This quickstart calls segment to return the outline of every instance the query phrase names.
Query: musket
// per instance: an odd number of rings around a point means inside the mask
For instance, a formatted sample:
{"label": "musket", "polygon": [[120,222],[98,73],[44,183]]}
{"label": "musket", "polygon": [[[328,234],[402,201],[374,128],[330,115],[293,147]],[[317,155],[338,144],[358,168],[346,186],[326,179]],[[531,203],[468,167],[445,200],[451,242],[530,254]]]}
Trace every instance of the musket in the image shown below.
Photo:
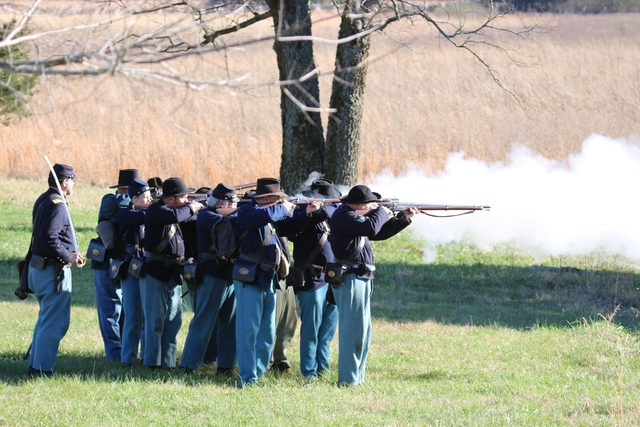
{"label": "musket", "polygon": [[[79,253],[77,243],[76,235],[74,226],[64,193],[62,190],[61,186],[56,174],[50,161],[46,155],[43,155],[49,167],[51,173],[55,181],[58,190],[63,200],[65,209],[70,226],[70,231],[72,243],[72,252]],[[78,266],[85,265],[83,263]]]}
{"label": "musket", "polygon": [[236,185],[233,187],[237,190],[236,191],[242,190],[248,188],[252,188],[257,186],[257,182],[252,182],[254,183],[248,183]]}
{"label": "musket", "polygon": [[423,214],[431,216],[444,217],[443,215],[432,215],[427,213],[426,211],[466,211],[462,213],[454,215],[447,215],[450,216],[457,216],[475,212],[476,211],[490,211],[490,206],[466,205],[441,205],[431,204],[413,203],[401,202],[397,200],[393,201],[386,201],[382,200],[379,204],[386,207],[392,211],[404,211],[411,208],[418,209]]}
{"label": "musket", "polygon": [[[489,211],[491,206],[465,205],[441,205],[417,203],[402,202],[397,198],[382,198],[371,202],[387,207],[392,211],[396,212],[406,210],[410,208],[415,208],[427,215],[426,211],[468,211],[464,213],[472,213],[479,210]],[[335,198],[317,198],[301,196],[300,195],[288,198],[290,202],[297,205],[302,204],[307,204],[316,201],[326,203],[342,203],[341,199]]]}
{"label": "musket", "polygon": [[[341,199],[337,198],[319,198],[300,196],[295,196],[288,199],[291,203],[298,205],[301,204],[307,204],[311,202],[334,203],[342,203]],[[399,199],[395,198],[384,198],[374,202],[375,203],[387,203],[398,202]]]}
{"label": "musket", "polygon": [[341,203],[341,200],[338,198],[317,198],[300,196],[288,197],[288,201],[296,205],[307,204],[314,202],[320,202],[328,204],[333,203]]}

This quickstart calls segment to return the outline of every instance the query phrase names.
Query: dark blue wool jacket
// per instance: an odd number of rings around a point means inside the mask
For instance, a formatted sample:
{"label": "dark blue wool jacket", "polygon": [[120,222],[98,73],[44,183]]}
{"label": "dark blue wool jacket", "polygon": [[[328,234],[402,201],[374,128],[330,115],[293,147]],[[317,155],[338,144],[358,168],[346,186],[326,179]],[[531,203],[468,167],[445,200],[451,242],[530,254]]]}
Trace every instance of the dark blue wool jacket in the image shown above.
{"label": "dark blue wool jacket", "polygon": [[[347,204],[342,204],[334,213],[330,220],[331,233],[329,239],[334,254],[336,259],[346,260],[354,251],[357,245],[359,235],[364,237],[366,243],[354,262],[369,264],[374,264],[374,255],[369,240],[385,240],[400,232],[412,222],[402,212],[395,216],[391,216],[381,207],[370,211],[364,216],[360,215]],[[358,277],[371,279],[375,276],[372,272]]]}
{"label": "dark blue wool jacket", "polygon": [[[304,210],[296,213],[290,217],[287,208],[281,204],[277,204],[264,208],[259,207],[253,199],[249,204],[241,206],[237,211],[236,232],[237,237],[241,236],[245,230],[249,230],[241,242],[241,255],[255,255],[260,249],[268,229],[268,224],[272,224],[277,235],[283,237],[289,237],[294,236],[303,230],[309,222],[310,218]],[[276,262],[276,236],[272,235],[262,255],[263,260],[272,263]],[[260,287],[265,290],[269,289],[273,275],[270,271],[258,274],[255,281],[248,284]]]}

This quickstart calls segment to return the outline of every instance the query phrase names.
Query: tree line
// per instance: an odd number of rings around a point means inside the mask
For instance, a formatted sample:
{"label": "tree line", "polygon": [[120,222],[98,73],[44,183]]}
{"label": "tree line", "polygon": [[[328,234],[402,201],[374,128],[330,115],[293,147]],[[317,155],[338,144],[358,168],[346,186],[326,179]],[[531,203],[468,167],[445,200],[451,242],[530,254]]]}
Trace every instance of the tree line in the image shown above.
{"label": "tree line", "polygon": [[[516,10],[522,12],[540,12],[563,13],[590,14],[640,12],[640,0],[480,0],[487,8],[492,3],[504,10]],[[432,8],[450,3],[455,3],[452,1],[434,1],[425,3],[427,8]],[[334,4],[333,0],[315,0],[310,3],[321,6],[330,6]],[[227,6],[236,3],[240,4],[244,2],[240,0],[226,1]],[[478,2],[473,0],[455,2],[459,4],[467,3],[472,4]],[[210,5],[221,4],[218,0],[215,1],[211,0]]]}
{"label": "tree line", "polygon": [[[523,12],[539,12],[562,13],[591,14],[640,12],[640,0],[505,0],[501,1],[494,1],[494,4],[500,4],[502,8],[511,9]],[[490,4],[489,0],[484,3]]]}

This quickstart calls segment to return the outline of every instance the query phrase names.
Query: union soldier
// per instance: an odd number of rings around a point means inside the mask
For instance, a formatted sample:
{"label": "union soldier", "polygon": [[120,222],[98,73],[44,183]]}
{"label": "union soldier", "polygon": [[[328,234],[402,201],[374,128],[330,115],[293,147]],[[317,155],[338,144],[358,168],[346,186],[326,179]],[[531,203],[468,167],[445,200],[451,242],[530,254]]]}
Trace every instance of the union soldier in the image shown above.
{"label": "union soldier", "polygon": [[238,210],[236,226],[236,235],[241,236],[246,232],[241,242],[240,254],[234,265],[234,288],[237,303],[236,320],[236,339],[239,370],[238,387],[257,384],[258,378],[264,374],[268,368],[273,349],[275,330],[275,289],[278,285],[277,274],[286,270],[278,235],[296,234],[293,229],[302,230],[309,221],[309,215],[320,207],[319,203],[309,204],[306,210],[292,217],[288,213],[295,205],[283,199],[288,196],[281,190],[279,180],[272,178],[262,178],[257,180],[255,196],[248,204],[241,206]]}
{"label": "union soldier", "polygon": [[410,218],[420,212],[412,207],[395,216],[387,207],[377,205],[382,195],[372,192],[366,185],[355,185],[346,196],[341,198],[342,205],[336,209],[330,220],[331,231],[329,238],[332,250],[336,258],[335,263],[348,266],[343,285],[331,285],[339,313],[339,338],[338,385],[358,385],[364,383],[366,363],[371,337],[370,297],[375,268],[370,240],[385,240],[400,232],[411,223]]}
{"label": "union soldier", "polygon": [[[310,223],[304,231],[292,239],[294,264],[286,281],[292,286],[300,308],[300,369],[304,378],[313,379],[330,372],[329,358],[330,352],[330,343],[335,333],[338,320],[338,311],[336,305],[327,301],[327,293],[330,289],[324,278],[323,268],[327,262],[334,262],[334,256],[328,239],[329,231],[328,222],[339,205],[335,203],[326,204],[320,209],[313,213]],[[313,181],[309,189],[302,192],[304,196],[312,198],[338,198],[343,195],[334,187],[333,182],[327,179],[318,179]],[[303,205],[298,205],[296,209],[303,209]],[[301,278],[303,282],[296,281]]]}
{"label": "union soldier", "polygon": [[[147,209],[152,200],[148,183],[139,179],[135,179],[128,185],[128,194],[131,198],[131,204],[126,208],[122,208],[118,214],[118,228],[119,234],[122,238],[122,248],[121,255],[124,262],[123,270],[133,257],[141,258],[143,254],[144,224]],[[121,362],[128,365],[136,363],[138,355],[138,349],[141,342],[143,319],[142,304],[139,279],[133,275],[123,272],[124,277],[121,281],[121,285],[123,309],[125,314],[122,332]],[[145,348],[143,340],[141,348]]]}
{"label": "union soldier", "polygon": [[190,324],[181,359],[180,364],[188,372],[200,368],[212,343],[216,343],[217,374],[229,376],[233,374],[236,363],[235,312],[235,297],[231,275],[232,261],[220,255],[214,246],[212,232],[225,218],[230,221],[231,231],[235,226],[235,216],[237,199],[234,187],[220,182],[208,195],[208,207],[199,211],[197,219],[198,242],[198,260],[203,270],[203,283],[189,288],[193,299],[194,315]]}
{"label": "union soldier", "polygon": [[60,185],[61,194],[56,183],[53,173],[49,173],[48,183],[50,188],[38,197],[34,205],[32,213],[33,237],[32,258],[28,268],[28,283],[39,304],[38,319],[34,328],[28,372],[28,376],[52,376],[54,370],[60,342],[67,332],[70,321],[72,282],[71,265],[75,264],[79,267],[84,266],[84,256],[77,251],[77,242],[73,240],[74,235],[64,196],[72,195],[75,185],[75,175],[72,167],[64,164],[54,164],[53,169]]}
{"label": "union soldier", "polygon": [[[122,304],[122,294],[117,281],[111,278],[108,272],[111,261],[114,255],[114,250],[108,250],[104,261],[100,262],[92,260],[91,267],[94,271],[94,278],[99,325],[105,348],[106,357],[107,361],[121,361],[121,330],[123,321]],[[119,171],[118,183],[108,188],[116,189],[114,193],[105,194],[102,199],[99,211],[98,224],[108,221],[112,222],[117,229],[117,215],[120,209],[128,207],[131,200],[128,194],[128,186],[134,179],[138,178],[138,169],[124,169]]]}
{"label": "union soldier", "polygon": [[144,346],[143,363],[150,367],[175,368],[177,353],[177,335],[182,323],[182,305],[181,296],[182,268],[185,252],[185,245],[178,223],[195,219],[198,211],[204,206],[200,202],[188,202],[188,194],[195,191],[191,188],[187,188],[181,178],[167,178],[162,185],[162,199],[150,205],[147,209],[145,221],[144,257],[147,263],[145,276],[140,278],[140,284],[144,321]]}

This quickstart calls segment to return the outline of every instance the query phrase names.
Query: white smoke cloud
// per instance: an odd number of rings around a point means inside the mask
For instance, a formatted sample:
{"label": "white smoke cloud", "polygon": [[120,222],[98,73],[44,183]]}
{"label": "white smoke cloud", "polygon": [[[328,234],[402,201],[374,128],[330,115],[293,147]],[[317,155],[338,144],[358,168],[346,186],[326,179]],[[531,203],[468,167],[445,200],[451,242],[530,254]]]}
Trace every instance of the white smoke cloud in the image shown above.
{"label": "white smoke cloud", "polygon": [[[622,255],[640,261],[640,199],[637,188],[640,183],[640,148],[623,139],[614,140],[600,135],[591,135],[583,144],[581,152],[568,158],[568,166],[557,161],[547,159],[523,146],[515,147],[505,163],[488,164],[475,159],[464,159],[464,153],[454,153],[449,156],[444,172],[433,175],[415,169],[400,176],[382,172],[369,186],[384,197],[397,197],[403,201],[433,204],[491,205],[491,212],[479,211],[471,215],[440,219],[419,215],[411,227],[433,246],[462,240],[471,242],[481,249],[489,249],[494,245],[504,243],[513,244],[524,250],[529,249],[554,255],[588,254],[596,251]],[[432,250],[426,261],[434,255]]]}

